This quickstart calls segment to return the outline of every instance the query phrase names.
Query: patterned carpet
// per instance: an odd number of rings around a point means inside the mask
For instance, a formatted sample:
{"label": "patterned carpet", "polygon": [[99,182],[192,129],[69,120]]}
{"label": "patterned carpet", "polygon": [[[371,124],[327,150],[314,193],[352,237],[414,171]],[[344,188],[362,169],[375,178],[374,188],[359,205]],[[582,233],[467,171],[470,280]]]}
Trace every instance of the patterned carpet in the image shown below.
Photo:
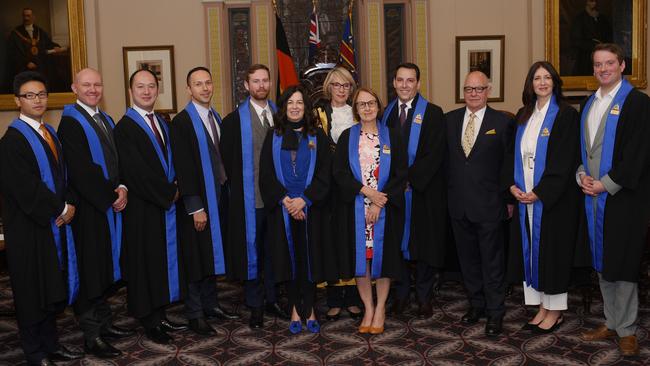
{"label": "patterned carpet", "polygon": [[[574,294],[569,296],[570,308],[564,315],[564,323],[556,333],[548,335],[534,335],[519,330],[521,326],[533,313],[533,309],[522,306],[522,290],[517,286],[507,301],[507,314],[504,320],[504,335],[488,339],[484,334],[484,321],[468,327],[458,322],[467,306],[460,283],[447,281],[434,301],[434,316],[426,320],[414,318],[416,307],[409,308],[403,315],[387,319],[385,332],[380,335],[360,335],[355,332],[357,324],[346,315],[336,322],[323,321],[320,335],[304,332],[294,336],[288,332],[288,322],[266,317],[264,330],[252,331],[247,326],[248,311],[240,305],[241,287],[236,284],[219,282],[221,304],[229,306],[234,303],[245,320],[235,322],[211,321],[218,333],[215,337],[203,338],[187,331],[174,334],[175,343],[164,346],[152,343],[142,336],[141,327],[138,335],[113,344],[125,353],[120,359],[102,360],[90,357],[69,365],[324,365],[645,365],[650,364],[650,308],[647,301],[641,305],[638,335],[642,354],[635,358],[622,358],[614,341],[584,342],[579,337],[580,332],[594,327],[602,322],[602,305],[596,292],[590,314],[584,314],[580,297]],[[22,364],[23,355],[18,342],[16,324],[12,318],[0,318],[0,365]],[[71,348],[82,349],[82,335],[69,308],[58,320],[61,342]],[[134,328],[138,324],[126,315],[125,292],[123,288],[110,302],[116,315],[115,324]],[[0,276],[0,311],[12,310],[13,305],[7,275],[3,272]],[[182,305],[175,305],[167,311],[171,320],[182,321]],[[319,308],[324,313],[324,291],[318,290]]]}

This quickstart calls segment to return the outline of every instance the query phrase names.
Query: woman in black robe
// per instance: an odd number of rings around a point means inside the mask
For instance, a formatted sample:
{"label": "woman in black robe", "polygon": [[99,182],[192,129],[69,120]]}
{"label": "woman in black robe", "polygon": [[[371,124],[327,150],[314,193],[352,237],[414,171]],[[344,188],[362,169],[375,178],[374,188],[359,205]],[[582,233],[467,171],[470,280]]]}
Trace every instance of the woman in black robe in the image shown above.
{"label": "woman in black robe", "polygon": [[[390,280],[399,276],[402,264],[400,248],[404,222],[404,193],[406,186],[407,163],[406,156],[400,147],[400,140],[397,132],[378,122],[382,111],[382,106],[377,94],[367,88],[359,88],[353,98],[353,116],[361,122],[344,131],[338,141],[333,167],[333,175],[338,186],[337,218],[339,225],[336,239],[344,243],[345,251],[340,254],[340,278],[348,278],[354,276],[365,310],[364,316],[359,328],[360,333],[380,334],[384,331],[385,305],[390,286]],[[377,283],[377,304],[373,303],[371,280]]]}
{"label": "woman in black robe", "polygon": [[274,117],[275,128],[268,133],[263,145],[260,160],[260,190],[267,213],[267,224],[266,241],[271,243],[274,279],[278,282],[286,282],[291,314],[290,332],[294,334],[299,333],[302,329],[301,319],[306,319],[306,328],[313,333],[319,333],[320,327],[313,307],[315,296],[316,284],[323,279],[322,251],[324,247],[322,230],[330,230],[328,226],[322,226],[324,207],[327,201],[330,177],[329,143],[326,136],[316,126],[316,122],[311,113],[312,107],[304,89],[299,86],[291,86],[280,97],[280,112]]}
{"label": "woman in black robe", "polygon": [[561,78],[549,62],[536,62],[530,68],[526,79],[522,98],[524,105],[517,114],[518,126],[515,143],[515,183],[510,187],[510,191],[517,201],[511,225],[509,265],[509,276],[512,281],[524,281],[524,295],[526,305],[540,305],[537,314],[523,328],[539,333],[553,332],[562,322],[562,310],[567,310],[567,292],[576,249],[579,212],[579,192],[575,178],[575,172],[578,165],[579,121],[577,112],[563,100]]}

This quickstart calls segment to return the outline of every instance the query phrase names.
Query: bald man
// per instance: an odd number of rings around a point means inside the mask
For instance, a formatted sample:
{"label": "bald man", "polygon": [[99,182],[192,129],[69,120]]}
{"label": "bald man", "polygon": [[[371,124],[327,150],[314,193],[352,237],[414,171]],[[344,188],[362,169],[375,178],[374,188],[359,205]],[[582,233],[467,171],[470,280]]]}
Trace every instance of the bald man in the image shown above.
{"label": "bald man", "polygon": [[121,279],[119,260],[121,241],[121,213],[127,205],[127,188],[120,184],[118,157],[113,137],[114,122],[107,114],[99,109],[103,94],[103,85],[102,78],[98,71],[88,68],[75,75],[72,89],[78,99],[75,104],[65,106],[58,130],[68,165],[69,186],[78,197],[77,216],[72,225],[76,244],[80,285],[79,297],[73,307],[84,335],[86,352],[100,358],[111,358],[119,356],[121,352],[109,344],[107,338],[121,338],[133,335],[133,331],[120,328],[112,324],[111,310],[106,301],[115,283]]}
{"label": "bald man", "polygon": [[512,162],[508,156],[512,155],[514,120],[486,105],[491,87],[485,74],[477,71],[467,74],[463,88],[466,106],[447,113],[448,169],[448,204],[462,275],[470,303],[470,308],[460,321],[469,324],[478,322],[480,318],[488,316],[485,332],[489,336],[495,336],[501,333],[502,321],[505,311],[504,301],[505,297],[504,274],[505,270],[504,253],[503,220],[509,216],[506,201],[509,185],[513,178]]}

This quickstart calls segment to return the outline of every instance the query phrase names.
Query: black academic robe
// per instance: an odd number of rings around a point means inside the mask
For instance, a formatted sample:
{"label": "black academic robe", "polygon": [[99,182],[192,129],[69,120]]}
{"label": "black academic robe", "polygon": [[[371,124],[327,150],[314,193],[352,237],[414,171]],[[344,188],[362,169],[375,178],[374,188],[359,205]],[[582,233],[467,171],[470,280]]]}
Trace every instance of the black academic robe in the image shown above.
{"label": "black academic robe", "polygon": [[[650,143],[650,100],[646,94],[633,89],[627,97],[621,109],[616,131],[612,161],[612,167],[608,173],[609,177],[623,188],[614,195],[608,195],[605,208],[604,220],[603,257],[603,278],[608,281],[621,281],[638,282],[641,262],[646,244],[647,225],[650,219]],[[584,108],[585,100],[581,105],[581,113],[588,113]],[[584,211],[584,195],[581,200]]]}
{"label": "black academic robe", "polygon": [[[115,190],[119,183],[119,178],[106,179],[101,166],[94,163],[92,157],[88,141],[83,128],[78,121],[69,116],[64,116],[61,120],[58,131],[65,155],[68,169],[68,180],[70,187],[78,198],[75,216],[72,225],[74,234],[80,283],[79,295],[81,299],[91,299],[99,297],[114,283],[111,237],[106,216],[106,212],[118,196]],[[105,158],[107,162],[111,159],[114,163],[115,174],[118,175],[117,169],[117,152],[107,139],[102,131],[97,130],[96,122],[81,106],[75,105],[78,111],[87,119],[89,124],[97,131],[101,144],[105,146]],[[112,155],[107,157],[106,151]]]}
{"label": "black academic robe", "polygon": [[[208,221],[204,230],[200,232],[196,231],[192,215],[188,215],[188,207],[185,201],[188,197],[193,197],[192,206],[199,203],[194,200],[200,200],[200,206],[210,215],[207,198],[198,141],[191,119],[187,111],[183,110],[173,118],[170,128],[170,136],[172,145],[173,157],[181,200],[178,201],[179,215],[179,227],[181,238],[179,242],[188,282],[194,282],[215,274],[214,254],[211,229]],[[220,190],[221,186],[215,179],[213,183],[216,190]],[[209,147],[213,157],[211,144],[208,140]],[[206,129],[206,136],[210,136]],[[193,212],[196,207],[190,208]]]}
{"label": "black academic robe", "polygon": [[[334,237],[341,249],[338,260],[339,278],[350,278],[355,277],[356,256],[355,219],[355,199],[364,185],[354,177],[349,162],[349,148],[350,128],[343,132],[339,138],[333,163],[333,176],[337,184],[338,192],[338,197],[335,220],[338,224],[338,229]],[[391,143],[391,163],[389,177],[382,191],[387,194],[385,221],[382,270],[381,277],[398,278],[402,270],[402,256],[400,248],[404,225],[404,192],[406,187],[407,169],[407,159],[400,144],[399,132],[389,128],[389,136]]]}
{"label": "black academic robe", "polygon": [[[266,241],[271,244],[274,279],[278,282],[292,280],[292,266],[286,234],[281,200],[286,196],[287,190],[277,179],[272,148],[274,131],[270,130],[266,137],[262,149],[260,161],[260,189],[267,214],[267,224]],[[313,177],[310,185],[305,188],[304,196],[312,202],[307,211],[307,223],[306,221],[308,256],[312,282],[321,282],[324,277],[324,251],[329,243],[324,242],[324,233],[331,228],[324,224],[325,212],[329,190],[329,183],[331,178],[329,148],[328,140],[322,130],[318,128],[316,152],[316,162]],[[293,131],[287,130],[285,134],[283,145],[291,138],[296,139]],[[298,238],[294,238],[294,245],[297,245]],[[291,224],[296,222],[289,216]]]}
{"label": "black academic robe", "polygon": [[[420,135],[413,164],[409,167],[407,180],[412,190],[412,201],[410,230],[409,251],[411,259],[421,261],[431,266],[441,268],[445,266],[445,254],[447,227],[447,189],[443,165],[447,151],[445,121],[442,109],[436,105],[428,102],[422,121]],[[401,146],[408,159],[408,147],[414,111],[420,95],[418,94],[412,102],[412,106],[407,116],[405,124],[400,135],[402,139]],[[388,126],[392,128],[400,128],[399,119],[399,101],[393,109],[387,120]]]}
{"label": "black academic robe", "polygon": [[[174,204],[174,197],[177,189],[175,184],[168,181],[153,144],[146,133],[129,116],[124,116],[117,124],[114,135],[119,155],[120,170],[124,183],[129,188],[129,202],[124,211],[124,232],[121,257],[123,277],[127,282],[129,312],[136,318],[147,316],[155,310],[170,303],[168,271],[165,213]],[[179,259],[179,282],[182,294],[185,281],[183,277],[182,261]],[[177,218],[184,213],[177,208]],[[169,143],[169,138],[165,135],[165,144]]]}
{"label": "black academic robe", "polygon": [[[533,190],[543,204],[539,249],[539,285],[538,290],[548,294],[557,294],[567,292],[576,253],[580,201],[581,195],[575,179],[575,172],[579,164],[579,117],[577,111],[568,104],[561,104],[549,137],[544,174]],[[524,281],[522,238],[519,214],[519,204],[515,204],[513,217],[510,221],[510,235],[508,261],[508,281],[518,283]],[[523,112],[523,108],[517,113],[517,120]],[[514,164],[514,159],[510,164]]]}
{"label": "black academic robe", "polygon": [[[9,128],[0,142],[0,171],[3,202],[3,224],[8,268],[13,293],[17,319],[22,327],[41,322],[50,312],[63,310],[67,296],[66,261],[60,265],[51,226],[51,220],[59,216],[64,209],[66,201],[74,205],[73,195],[66,191],[62,160],[58,164],[44,139],[40,138],[52,169],[56,192],[52,192],[41,179],[38,163],[29,143],[19,131]],[[61,238],[62,258],[67,258],[65,230],[60,230]],[[58,157],[64,157],[58,146]]]}

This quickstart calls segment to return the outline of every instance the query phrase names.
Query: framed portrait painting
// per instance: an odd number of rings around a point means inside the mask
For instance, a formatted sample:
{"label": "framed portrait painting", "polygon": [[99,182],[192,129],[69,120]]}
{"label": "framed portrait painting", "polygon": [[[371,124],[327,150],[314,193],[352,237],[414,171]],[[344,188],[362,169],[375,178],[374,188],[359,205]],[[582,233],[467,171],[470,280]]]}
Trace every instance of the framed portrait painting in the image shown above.
{"label": "framed portrait painting", "polygon": [[35,71],[41,73],[48,82],[48,109],[57,109],[66,104],[74,102],[75,97],[70,88],[74,74],[86,66],[86,51],[83,0],[30,0],[26,1],[0,1],[0,110],[17,110],[13,93],[13,80],[15,75],[24,71]]}
{"label": "framed portrait painting", "polygon": [[469,72],[476,71],[481,71],[487,76],[492,88],[487,102],[503,102],[504,98],[504,49],[505,35],[496,35],[494,36],[460,36],[456,37],[456,92],[455,103],[464,103],[463,85],[465,77]]}
{"label": "framed portrait painting", "polygon": [[174,55],[174,47],[170,45],[168,46],[123,47],[124,78],[125,88],[125,100],[128,106],[132,104],[129,92],[129,77],[136,71],[142,69],[149,69],[158,77],[158,97],[155,106],[155,110],[162,113],[176,113],[177,109],[176,98]]}
{"label": "framed portrait painting", "polygon": [[647,0],[546,0],[545,9],[545,47],[546,57],[558,70],[563,81],[564,90],[594,90],[598,88],[598,83],[593,74],[591,55],[594,47],[599,43],[615,43],[622,47],[624,53],[625,68],[623,74],[635,87],[645,88],[647,84],[646,75],[646,40]]}

